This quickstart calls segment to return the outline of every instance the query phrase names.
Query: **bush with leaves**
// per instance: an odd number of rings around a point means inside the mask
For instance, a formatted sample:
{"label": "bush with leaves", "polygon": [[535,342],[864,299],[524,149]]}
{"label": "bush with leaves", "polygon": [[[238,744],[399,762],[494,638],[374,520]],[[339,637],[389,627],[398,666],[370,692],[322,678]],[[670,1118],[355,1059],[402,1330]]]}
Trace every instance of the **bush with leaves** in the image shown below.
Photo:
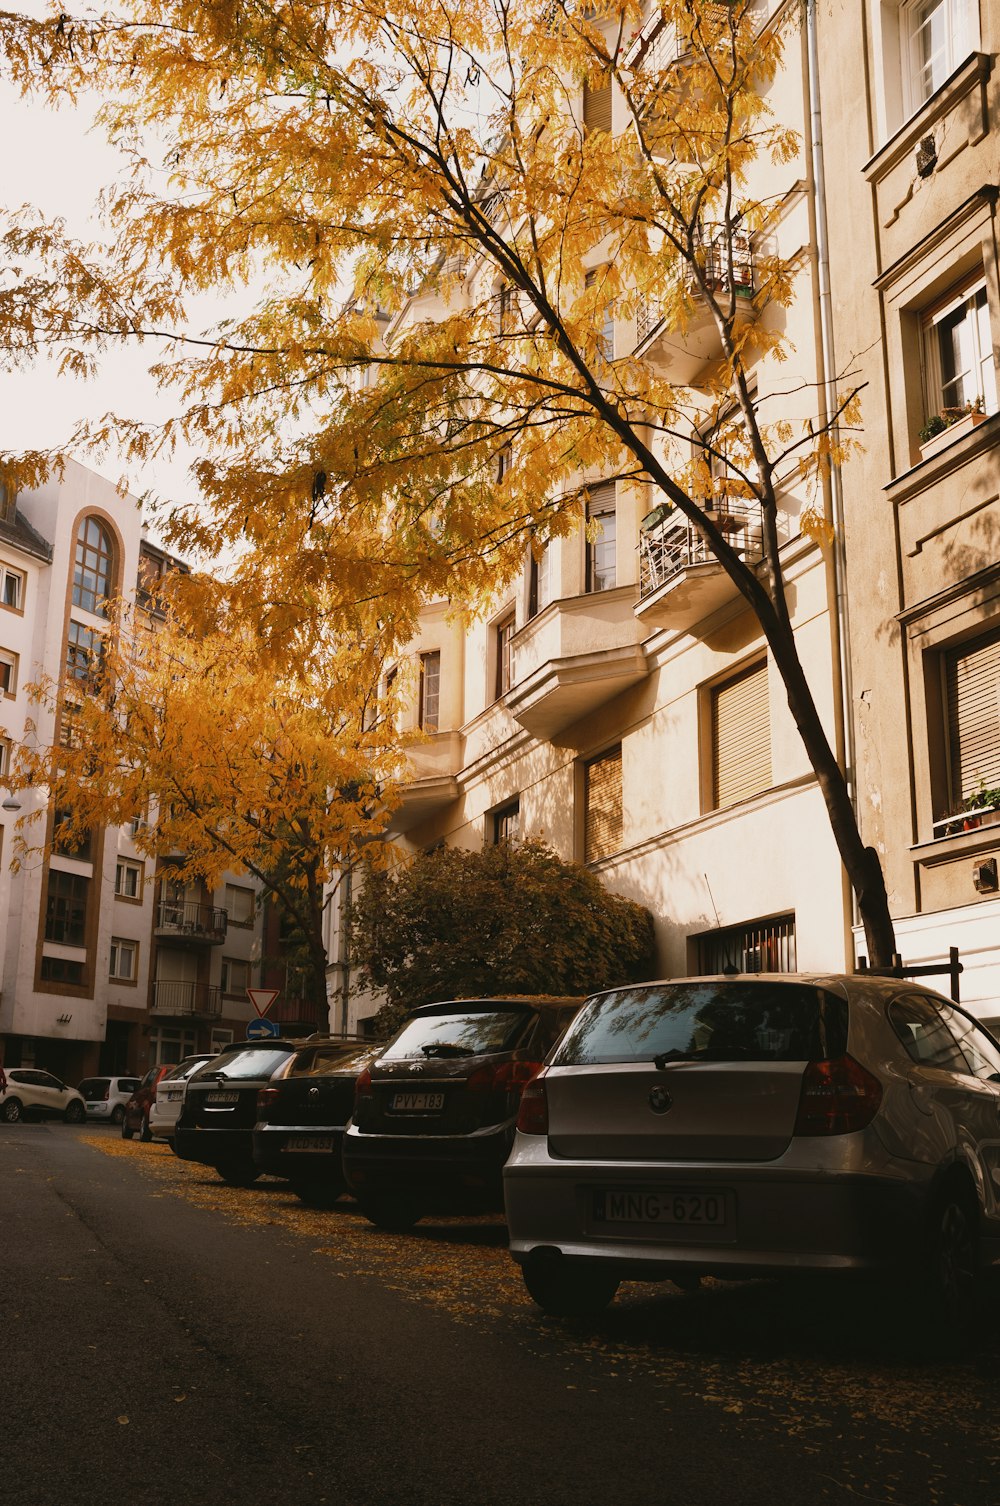
{"label": "bush with leaves", "polygon": [[390,873],[369,872],[352,909],[353,948],[364,985],[385,994],[386,1003],[379,1015],[380,1034],[393,1031],[410,1008],[450,998],[506,995],[584,995],[601,988],[647,979],[656,970],[652,915],[640,905],[610,892],[585,865],[564,861],[539,841],[516,845],[502,844],[475,851],[444,847],[418,856],[413,862]]}

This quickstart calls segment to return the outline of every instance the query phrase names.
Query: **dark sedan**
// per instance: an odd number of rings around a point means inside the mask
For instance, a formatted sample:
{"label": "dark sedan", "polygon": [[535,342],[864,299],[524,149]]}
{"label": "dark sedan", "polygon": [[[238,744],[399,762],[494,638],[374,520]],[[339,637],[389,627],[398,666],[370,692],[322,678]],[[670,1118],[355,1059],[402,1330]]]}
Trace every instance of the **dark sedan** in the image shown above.
{"label": "dark sedan", "polygon": [[257,1115],[257,1096],[260,1089],[267,1086],[276,1070],[284,1064],[299,1042],[274,1038],[258,1041],[243,1041],[213,1058],[189,1078],[181,1111],[174,1133],[174,1149],[181,1158],[213,1166],[225,1182],[237,1186],[250,1186],[262,1173],[253,1160],[253,1130]]}

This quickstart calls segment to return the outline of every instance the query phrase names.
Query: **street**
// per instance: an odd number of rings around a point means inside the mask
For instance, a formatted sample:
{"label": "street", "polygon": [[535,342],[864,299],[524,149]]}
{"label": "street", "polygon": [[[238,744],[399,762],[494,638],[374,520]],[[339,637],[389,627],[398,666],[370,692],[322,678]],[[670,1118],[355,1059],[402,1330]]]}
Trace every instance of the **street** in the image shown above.
{"label": "street", "polygon": [[109,1128],[24,1124],[0,1127],[2,1494],[5,1506],[52,1506],[66,1499],[142,1501],[143,1506],[236,1502],[305,1506],[447,1506],[451,1503],[675,1503],[694,1506],[883,1502],[983,1506],[1000,1499],[1000,1331],[995,1310],[981,1319],[989,1333],[968,1356],[934,1354],[920,1332],[920,1314],[906,1315],[867,1289],[816,1283],[708,1285],[695,1294],[629,1284],[599,1322],[561,1322],[544,1318],[525,1297],[498,1218],[428,1221],[405,1237],[371,1229],[348,1201],[330,1213],[305,1210],[280,1181],[266,1180],[247,1190],[227,1188],[206,1168],[179,1162],[165,1146],[124,1142]]}

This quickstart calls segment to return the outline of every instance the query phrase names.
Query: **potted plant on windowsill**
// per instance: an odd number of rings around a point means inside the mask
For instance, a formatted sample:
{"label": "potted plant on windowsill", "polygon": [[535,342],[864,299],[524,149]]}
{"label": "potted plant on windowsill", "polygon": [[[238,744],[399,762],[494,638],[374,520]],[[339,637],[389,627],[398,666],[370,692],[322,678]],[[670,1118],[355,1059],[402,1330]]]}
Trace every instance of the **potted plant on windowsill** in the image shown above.
{"label": "potted plant on windowsill", "polygon": [[943,827],[942,836],[953,836],[976,829],[984,825],[991,825],[1000,822],[1000,788],[981,787],[966,797],[951,811],[947,813],[947,824]]}
{"label": "potted plant on windowsill", "polygon": [[927,458],[972,430],[987,418],[982,396],[962,405],[945,407],[938,412],[928,417],[918,431],[918,439],[922,458]]}

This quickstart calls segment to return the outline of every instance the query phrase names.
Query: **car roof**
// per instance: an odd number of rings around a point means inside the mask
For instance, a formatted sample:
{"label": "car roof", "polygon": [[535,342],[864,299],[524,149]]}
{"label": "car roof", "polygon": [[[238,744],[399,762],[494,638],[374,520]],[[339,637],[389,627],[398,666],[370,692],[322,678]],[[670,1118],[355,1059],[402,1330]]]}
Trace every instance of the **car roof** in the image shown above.
{"label": "car roof", "polygon": [[885,976],[869,971],[852,973],[819,972],[815,973],[795,972],[773,973],[756,972],[682,976],[631,984],[626,984],[595,992],[590,998],[598,998],[622,992],[713,983],[769,986],[795,984],[820,988],[838,989],[849,996],[879,997],[889,1000],[903,990],[916,990],[960,1009],[965,1008],[919,978]]}

